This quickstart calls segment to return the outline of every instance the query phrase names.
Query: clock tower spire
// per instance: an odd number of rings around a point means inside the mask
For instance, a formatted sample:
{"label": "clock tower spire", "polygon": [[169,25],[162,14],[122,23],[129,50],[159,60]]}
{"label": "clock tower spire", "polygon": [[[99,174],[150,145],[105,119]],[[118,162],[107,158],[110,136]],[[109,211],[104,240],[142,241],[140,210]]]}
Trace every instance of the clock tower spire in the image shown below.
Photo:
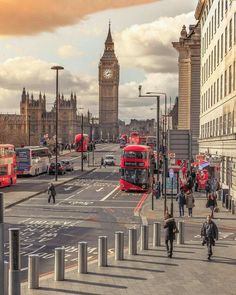
{"label": "clock tower spire", "polygon": [[105,43],[105,47],[104,52],[99,64],[99,121],[101,132],[100,138],[105,139],[116,140],[119,135],[118,118],[118,99],[119,77],[120,68],[119,65],[118,60],[115,54],[114,44],[111,32],[111,25],[109,21],[109,25],[108,34]]}

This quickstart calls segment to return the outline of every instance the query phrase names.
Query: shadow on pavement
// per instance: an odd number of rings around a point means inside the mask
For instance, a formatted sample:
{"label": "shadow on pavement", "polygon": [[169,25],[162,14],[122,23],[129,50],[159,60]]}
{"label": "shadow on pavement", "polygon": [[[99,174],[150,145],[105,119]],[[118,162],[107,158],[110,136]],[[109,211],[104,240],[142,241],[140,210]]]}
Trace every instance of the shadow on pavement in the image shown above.
{"label": "shadow on pavement", "polygon": [[97,273],[93,272],[89,272],[87,273],[93,275],[97,276],[112,277],[124,279],[139,280],[146,280],[146,278],[140,277],[131,276],[119,275],[113,274]]}
{"label": "shadow on pavement", "polygon": [[107,287],[112,288],[123,289],[127,289],[127,286],[116,285],[101,283],[97,282],[85,281],[70,279],[65,279],[65,281],[73,283],[77,283],[82,284],[96,286]]}
{"label": "shadow on pavement", "polygon": [[[160,265],[171,266],[180,266],[177,264],[167,263],[155,262],[151,261],[139,260],[135,260],[127,259],[124,261],[136,262],[150,264]],[[159,256],[154,256],[157,257],[161,258],[165,258],[167,257]],[[147,256],[147,257],[150,255],[145,255],[139,254],[140,257],[140,255],[143,256]]]}
{"label": "shadow on pavement", "polygon": [[51,292],[55,292],[55,291],[59,293],[66,294],[72,294],[76,295],[74,294],[87,295],[101,295],[98,293],[94,293],[88,292],[90,293],[85,292],[81,292],[80,290],[79,294],[77,291],[62,289],[58,289],[45,287],[40,287],[39,290],[44,291]]}
{"label": "shadow on pavement", "polygon": [[166,272],[161,270],[156,270],[145,268],[130,267],[126,266],[121,266],[109,265],[109,267],[113,268],[117,268],[130,270],[141,271],[154,272],[161,273]]}

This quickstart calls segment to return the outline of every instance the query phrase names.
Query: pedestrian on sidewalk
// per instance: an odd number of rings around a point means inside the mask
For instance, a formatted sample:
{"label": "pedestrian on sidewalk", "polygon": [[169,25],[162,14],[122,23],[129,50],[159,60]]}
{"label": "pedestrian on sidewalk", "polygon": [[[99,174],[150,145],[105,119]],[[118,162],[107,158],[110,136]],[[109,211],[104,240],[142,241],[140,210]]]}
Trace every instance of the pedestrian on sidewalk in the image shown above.
{"label": "pedestrian on sidewalk", "polygon": [[194,206],[195,208],[195,201],[192,191],[188,191],[186,194],[186,208],[188,208],[188,217],[192,217],[193,209]]}
{"label": "pedestrian on sidewalk", "polygon": [[100,166],[101,169],[104,165],[104,159],[105,158],[101,157]]}
{"label": "pedestrian on sidewalk", "polygon": [[178,195],[177,193],[176,200],[178,202],[179,208],[179,217],[184,217],[184,206],[186,203],[186,201],[184,191],[182,187],[180,190],[180,192]]}
{"label": "pedestrian on sidewalk", "polygon": [[55,185],[54,187],[53,183],[50,183],[49,187],[48,188],[48,203],[50,203],[52,197],[53,200],[54,205],[55,204],[55,200],[56,192]]}
{"label": "pedestrian on sidewalk", "polygon": [[208,199],[208,197],[211,191],[211,186],[209,178],[206,182],[205,187],[206,195],[206,199]]}
{"label": "pedestrian on sidewalk", "polygon": [[170,258],[172,258],[173,252],[173,243],[175,239],[175,234],[178,233],[178,229],[176,225],[175,219],[173,218],[171,214],[167,214],[165,217],[164,222],[165,244],[166,244],[167,256]]}
{"label": "pedestrian on sidewalk", "polygon": [[214,218],[214,211],[217,206],[217,204],[216,197],[214,193],[210,193],[212,194],[209,194],[208,199],[206,204],[206,208],[210,208],[211,212],[211,218]]}
{"label": "pedestrian on sidewalk", "polygon": [[202,243],[203,247],[206,243],[208,250],[208,260],[210,260],[212,255],[213,255],[212,248],[212,246],[215,246],[215,240],[218,240],[218,230],[217,226],[212,220],[211,215],[209,215],[208,214],[207,219],[203,224],[201,230],[201,236],[203,239]]}

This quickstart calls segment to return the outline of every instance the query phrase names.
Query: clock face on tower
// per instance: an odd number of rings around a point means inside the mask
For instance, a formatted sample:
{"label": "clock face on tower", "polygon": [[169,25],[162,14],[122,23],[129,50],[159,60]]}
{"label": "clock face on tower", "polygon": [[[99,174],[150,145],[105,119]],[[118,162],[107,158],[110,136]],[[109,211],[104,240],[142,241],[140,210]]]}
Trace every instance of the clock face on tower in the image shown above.
{"label": "clock face on tower", "polygon": [[112,78],[113,74],[112,70],[110,69],[104,69],[103,72],[103,76],[105,79],[109,79]]}

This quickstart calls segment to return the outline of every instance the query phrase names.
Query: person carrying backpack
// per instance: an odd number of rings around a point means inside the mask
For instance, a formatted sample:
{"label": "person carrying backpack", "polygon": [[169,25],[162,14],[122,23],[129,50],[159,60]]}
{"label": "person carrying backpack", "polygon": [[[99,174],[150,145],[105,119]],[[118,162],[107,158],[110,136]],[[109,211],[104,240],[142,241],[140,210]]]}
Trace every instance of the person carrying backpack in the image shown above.
{"label": "person carrying backpack", "polygon": [[179,209],[179,217],[184,217],[184,206],[186,203],[186,201],[184,191],[185,190],[181,189],[179,194],[177,194],[176,199],[177,203],[178,201]]}

